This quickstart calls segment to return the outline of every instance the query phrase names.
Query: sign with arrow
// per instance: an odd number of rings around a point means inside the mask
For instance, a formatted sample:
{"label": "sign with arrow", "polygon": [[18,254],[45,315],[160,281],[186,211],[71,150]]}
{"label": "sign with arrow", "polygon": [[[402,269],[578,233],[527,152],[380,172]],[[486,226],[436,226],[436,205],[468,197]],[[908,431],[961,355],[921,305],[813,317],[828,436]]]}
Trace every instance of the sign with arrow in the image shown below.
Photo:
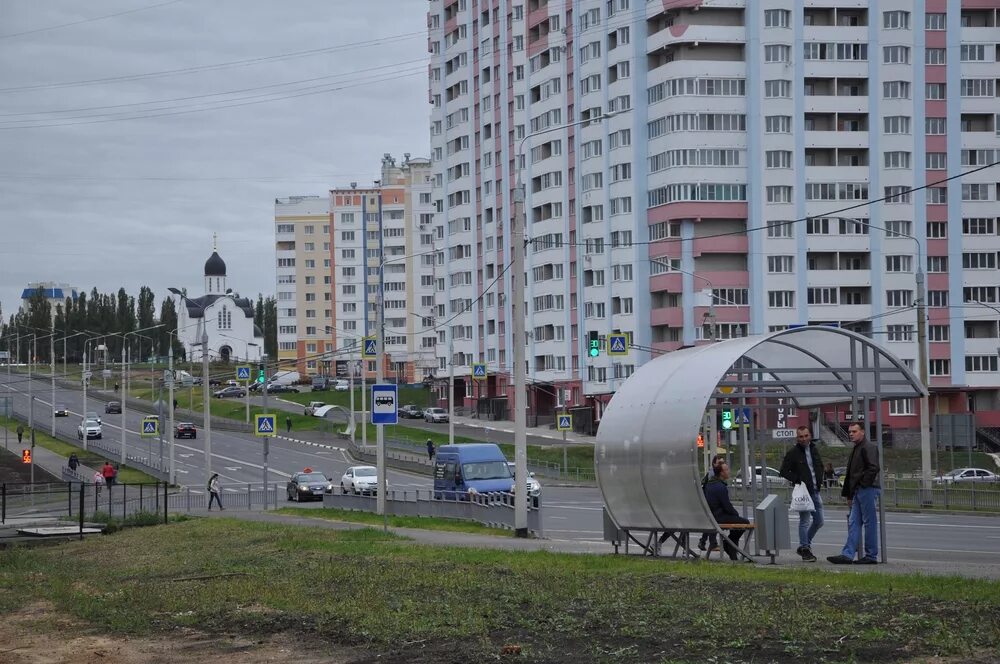
{"label": "sign with arrow", "polygon": [[613,334],[608,336],[608,356],[624,356],[628,355],[627,336],[623,334]]}
{"label": "sign with arrow", "polygon": [[257,414],[255,417],[255,436],[273,436],[275,433],[276,414]]}

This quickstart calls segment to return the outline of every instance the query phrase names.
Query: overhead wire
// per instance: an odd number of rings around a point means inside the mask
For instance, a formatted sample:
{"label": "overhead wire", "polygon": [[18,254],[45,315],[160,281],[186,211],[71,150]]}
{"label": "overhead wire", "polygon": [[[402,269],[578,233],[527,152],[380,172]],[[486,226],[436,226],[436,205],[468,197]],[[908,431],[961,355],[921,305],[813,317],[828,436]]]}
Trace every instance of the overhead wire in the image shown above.
{"label": "overhead wire", "polygon": [[32,34],[36,34],[93,22],[154,9],[169,5],[175,4],[183,0],[167,0],[167,1],[152,5],[117,12],[66,23],[23,31],[15,33],[0,34],[0,39],[8,39]]}

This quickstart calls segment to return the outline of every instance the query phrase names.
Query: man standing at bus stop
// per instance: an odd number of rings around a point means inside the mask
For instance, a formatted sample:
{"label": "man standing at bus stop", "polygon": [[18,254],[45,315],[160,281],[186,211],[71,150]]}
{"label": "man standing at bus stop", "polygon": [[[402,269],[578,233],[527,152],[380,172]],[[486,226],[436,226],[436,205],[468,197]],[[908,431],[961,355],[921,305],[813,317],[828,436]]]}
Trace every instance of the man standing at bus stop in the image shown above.
{"label": "man standing at bus stop", "polygon": [[822,485],[823,466],[818,449],[813,441],[809,426],[799,426],[796,431],[796,444],[785,454],[780,471],[780,475],[794,484],[804,483],[814,506],[814,511],[799,511],[799,545],[796,551],[805,562],[815,562],[817,559],[811,550],[813,538],[824,523],[823,507],[819,489]]}
{"label": "man standing at bus stop", "polygon": [[[880,493],[880,470],[878,449],[866,439],[863,425],[856,422],[849,425],[848,434],[854,446],[849,457],[842,494],[848,501],[849,512],[848,523],[848,538],[840,555],[828,557],[828,561],[835,564],[878,564],[878,530],[877,503]],[[862,526],[864,530],[864,556],[856,561],[854,559],[860,545]]]}

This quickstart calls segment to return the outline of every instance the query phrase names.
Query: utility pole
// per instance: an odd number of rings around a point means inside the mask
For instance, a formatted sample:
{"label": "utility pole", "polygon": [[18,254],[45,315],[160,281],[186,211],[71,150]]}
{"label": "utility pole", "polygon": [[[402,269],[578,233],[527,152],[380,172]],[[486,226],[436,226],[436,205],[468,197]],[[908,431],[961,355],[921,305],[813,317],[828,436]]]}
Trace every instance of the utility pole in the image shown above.
{"label": "utility pole", "polygon": [[[263,459],[263,481],[264,509],[266,512],[268,500],[268,489],[269,473],[268,468],[269,446],[269,437],[265,436],[263,442],[263,447],[262,451]],[[263,412],[268,413],[268,378],[267,374],[266,363],[263,363],[264,369],[264,384],[262,385],[263,403]],[[276,415],[275,420],[274,429],[277,430],[278,424]]]}
{"label": "utility pole", "polygon": [[513,275],[511,300],[514,392],[513,397],[514,417],[515,473],[514,507],[515,511],[515,535],[524,539],[528,534],[527,517],[526,408],[525,337],[526,313],[524,309],[524,276],[526,218],[525,213],[525,194],[520,165],[521,151],[519,148],[515,164],[518,174],[515,192],[515,213],[512,219],[509,236],[513,251],[512,267]]}
{"label": "utility pole", "polygon": [[[384,294],[383,289],[384,257],[380,257],[379,281],[377,302],[376,337],[376,383],[381,384],[384,379],[384,307],[383,300]],[[376,427],[377,435],[377,514],[386,515],[386,483],[384,425],[379,423]]]}
{"label": "utility pole", "polygon": [[449,411],[448,415],[449,427],[449,444],[454,446],[454,356],[452,336],[452,332],[449,325],[448,336],[449,334],[449,355],[448,359],[449,369],[448,398],[448,405]]}
{"label": "utility pole", "polygon": [[54,355],[55,341],[55,334],[50,336],[50,367],[51,389],[51,435],[55,438],[55,429],[56,425],[55,420],[55,410],[56,406],[55,395],[55,359]]}
{"label": "utility pole", "polygon": [[212,476],[211,444],[211,414],[210,405],[211,393],[210,386],[208,344],[209,340],[207,332],[207,322],[203,320],[203,329],[201,337],[202,355],[202,373],[203,405],[205,444],[205,483]]}
{"label": "utility pole", "polygon": [[352,349],[348,356],[349,390],[350,388],[350,417],[349,426],[351,443],[355,443],[355,393],[354,374],[355,364],[353,348],[356,344],[356,340],[352,339],[351,344]]}
{"label": "utility pole", "polygon": [[127,407],[128,385],[128,361],[130,358],[126,356],[127,338],[127,334],[123,337],[122,356],[122,371],[121,414],[121,440],[120,463],[125,465],[127,457],[126,445],[127,439]]}
{"label": "utility pole", "polygon": [[925,391],[920,395],[919,412],[920,439],[921,451],[921,483],[925,493],[922,503],[930,504],[932,484],[930,438],[930,419],[929,388],[926,325],[926,290],[925,279],[918,242],[918,246],[915,258],[917,263],[916,270],[917,305],[917,330],[919,375]]}
{"label": "utility pole", "polygon": [[174,446],[175,434],[174,383],[175,379],[173,365],[174,356],[172,338],[168,333],[168,355],[169,387],[168,400],[169,414],[169,429],[170,433],[169,444],[169,481],[171,485],[176,485],[175,454],[175,446]]}

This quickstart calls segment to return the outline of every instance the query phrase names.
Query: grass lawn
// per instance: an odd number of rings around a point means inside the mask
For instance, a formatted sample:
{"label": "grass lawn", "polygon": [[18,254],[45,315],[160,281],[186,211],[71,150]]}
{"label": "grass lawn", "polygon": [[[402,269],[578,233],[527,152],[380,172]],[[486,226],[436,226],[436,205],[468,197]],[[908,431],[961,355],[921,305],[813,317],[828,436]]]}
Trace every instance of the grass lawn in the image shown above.
{"label": "grass lawn", "polygon": [[[37,446],[41,447],[67,458],[75,452],[82,465],[98,470],[104,465],[105,458],[91,451],[85,451],[81,448],[53,438],[40,430],[36,429],[35,441]],[[119,469],[118,483],[157,483],[157,479],[135,469],[122,465]],[[5,426],[13,433],[17,426],[18,422],[9,418],[0,417],[0,426]]]}
{"label": "grass lawn", "polygon": [[[116,637],[162,633],[182,642],[223,634],[254,640],[282,633],[303,648],[323,647],[332,655],[341,644],[366,651],[372,661],[411,662],[477,662],[502,660],[530,662],[994,662],[1000,657],[1000,584],[993,581],[810,569],[780,569],[725,563],[683,563],[632,556],[599,556],[424,546],[372,529],[337,531],[220,519],[196,519],[164,526],[130,529],[112,535],[45,548],[13,548],[0,551],[0,612],[9,613],[41,600]],[[521,647],[521,657],[500,657],[509,643]],[[59,621],[38,625],[58,636]]]}
{"label": "grass lawn", "polygon": [[[426,517],[398,516],[388,515],[388,526],[397,527],[481,534],[508,537],[513,535],[513,531],[488,527],[475,522],[453,519]],[[383,516],[373,513],[328,508],[318,509],[296,508],[279,508],[276,513],[302,517],[370,524],[381,528],[384,522]]]}

